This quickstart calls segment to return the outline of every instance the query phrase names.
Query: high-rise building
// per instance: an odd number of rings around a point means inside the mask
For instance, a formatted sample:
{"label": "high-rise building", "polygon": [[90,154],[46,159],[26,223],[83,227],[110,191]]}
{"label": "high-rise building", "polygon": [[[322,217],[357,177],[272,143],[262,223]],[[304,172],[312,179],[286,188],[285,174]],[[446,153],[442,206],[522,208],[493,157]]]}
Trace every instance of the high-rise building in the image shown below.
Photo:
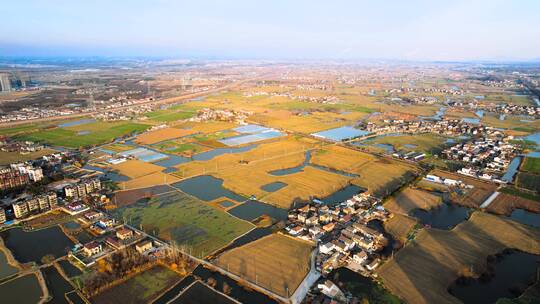
{"label": "high-rise building", "polygon": [[0,73],[0,91],[4,92],[8,92],[11,91],[11,85],[9,77],[9,74],[4,73]]}

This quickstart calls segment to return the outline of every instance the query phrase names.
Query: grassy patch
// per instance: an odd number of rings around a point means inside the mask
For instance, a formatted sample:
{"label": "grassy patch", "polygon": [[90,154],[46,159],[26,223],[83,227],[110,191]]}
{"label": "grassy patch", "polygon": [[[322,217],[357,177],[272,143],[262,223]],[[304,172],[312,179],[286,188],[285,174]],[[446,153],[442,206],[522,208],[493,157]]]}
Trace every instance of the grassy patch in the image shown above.
{"label": "grassy patch", "polygon": [[[27,140],[45,143],[54,146],[60,146],[70,148],[76,148],[99,145],[113,140],[118,137],[131,134],[137,132],[141,132],[145,130],[149,127],[148,125],[126,122],[95,122],[97,123],[87,124],[71,128],[57,128],[39,131],[20,136],[17,139]],[[89,130],[90,134],[78,135],[78,129]]]}
{"label": "grassy patch", "polygon": [[182,111],[177,111],[168,109],[166,110],[160,110],[152,112],[145,114],[150,120],[160,122],[168,122],[186,119],[193,117],[196,113],[196,111],[194,110]]}
{"label": "grassy patch", "polygon": [[501,189],[500,188],[499,192],[505,193],[517,196],[531,200],[533,200],[539,202],[540,202],[540,195],[536,195],[534,194],[521,191],[513,187],[505,187]]}
{"label": "grassy patch", "polygon": [[524,163],[521,168],[522,171],[525,171],[533,173],[540,174],[540,158],[536,158],[526,157]]}
{"label": "grassy patch", "polygon": [[156,266],[139,274],[138,274],[124,282],[102,292],[93,298],[91,302],[98,304],[118,303],[118,299],[121,298],[123,303],[148,303],[156,297],[167,288],[173,285],[180,280],[180,276],[176,273],[164,267]]}
{"label": "grassy patch", "polygon": [[118,218],[127,220],[137,227],[141,225],[144,230],[161,238],[170,241],[191,246],[193,255],[202,257],[227,244],[235,238],[251,229],[253,225],[238,219],[224,212],[214,209],[203,202],[178,191],[156,196],[149,201],[122,207],[115,210],[114,214]]}

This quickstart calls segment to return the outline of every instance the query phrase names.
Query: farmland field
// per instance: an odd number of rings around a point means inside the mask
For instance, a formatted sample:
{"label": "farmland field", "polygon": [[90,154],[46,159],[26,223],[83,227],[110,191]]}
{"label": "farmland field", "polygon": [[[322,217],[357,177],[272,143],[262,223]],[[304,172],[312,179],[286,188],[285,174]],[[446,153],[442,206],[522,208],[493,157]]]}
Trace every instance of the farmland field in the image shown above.
{"label": "farmland field", "polygon": [[448,286],[460,276],[469,274],[472,268],[475,275],[482,274],[485,268],[487,256],[500,252],[506,248],[512,248],[536,254],[540,253],[540,230],[520,224],[516,222],[482,212],[474,212],[469,220],[460,224],[450,231],[434,229],[425,229],[419,232],[414,241],[410,242],[390,260],[381,266],[377,272],[382,279],[385,286],[393,293],[401,297],[409,303],[461,303],[457,299],[450,295],[447,290]]}
{"label": "farmland field", "polygon": [[240,276],[244,279],[253,282],[282,296],[287,297],[294,292],[309,271],[310,267],[310,255],[313,248],[307,243],[285,236],[277,234],[273,234],[226,252],[217,259],[216,263],[225,269]]}
{"label": "farmland field", "polygon": [[149,163],[138,160],[129,160],[112,166],[113,169],[118,170],[122,174],[127,176],[131,178],[135,178],[143,176],[162,171],[163,167]]}
{"label": "farmland field", "polygon": [[453,196],[452,199],[457,203],[464,206],[476,208],[480,206],[497,188],[495,184],[487,182],[477,179],[455,173],[451,173],[446,171],[438,170],[434,170],[431,174],[446,178],[457,180],[461,180],[465,184],[474,186],[474,188],[466,190],[465,194],[460,196]]}
{"label": "farmland field", "polygon": [[180,281],[181,277],[173,271],[161,266],[154,266],[153,268],[144,271],[130,278],[126,281],[105,290],[92,298],[92,303],[101,304],[118,303],[118,299],[121,298],[123,303],[148,303],[153,300],[165,290]]}
{"label": "farmland field", "polygon": [[175,191],[152,197],[151,200],[121,207],[113,211],[118,219],[125,219],[136,227],[141,227],[146,231],[168,241],[173,241],[179,244],[185,244],[190,246],[194,255],[202,257],[226,245],[235,238],[245,233],[254,227],[254,225],[236,218],[224,212],[217,210],[203,202],[179,191]]}
{"label": "farmland field", "polygon": [[516,182],[516,186],[518,187],[537,192],[540,192],[540,175],[538,174],[534,174],[522,172],[519,172],[517,176]]}
{"label": "farmland field", "polygon": [[537,213],[540,213],[540,202],[517,196],[506,193],[500,193],[495,199],[488,207],[487,210],[497,214],[510,215],[514,209],[522,209]]}
{"label": "farmland field", "polygon": [[160,142],[190,135],[195,133],[195,131],[183,129],[173,128],[166,128],[153,131],[144,133],[136,137],[135,141],[140,144],[147,145],[154,144]]}
{"label": "farmland field", "polygon": [[532,173],[540,174],[540,158],[538,158],[526,157],[524,162],[522,166],[521,165],[521,170],[524,171]]}
{"label": "farmland field", "polygon": [[431,134],[421,134],[419,135],[412,135],[390,136],[382,136],[369,141],[369,143],[380,144],[388,144],[393,146],[395,150],[417,151],[421,151],[431,153],[439,148],[445,144],[447,138]]}
{"label": "farmland field", "polygon": [[[95,122],[71,127],[47,129],[19,136],[16,139],[27,140],[45,143],[54,146],[60,146],[70,148],[77,148],[102,144],[113,140],[118,137],[131,134],[135,132],[141,132],[147,129],[148,125],[126,122]],[[80,134],[83,131],[86,131],[90,133]]]}
{"label": "farmland field", "polygon": [[151,112],[146,114],[146,116],[150,120],[158,122],[171,122],[179,120],[187,119],[192,117],[197,113],[194,111],[177,111],[166,109],[168,110],[162,110]]}
{"label": "farmland field", "polygon": [[394,196],[388,199],[384,206],[389,210],[396,213],[409,214],[410,211],[417,208],[427,210],[438,206],[442,203],[442,199],[438,196],[430,193],[426,191],[416,189],[409,187],[407,187],[401,191]]}
{"label": "farmland field", "polygon": [[8,152],[0,151],[0,165],[5,165],[17,162],[25,161],[42,157],[42,156],[51,154],[56,152],[56,150],[48,149],[49,148],[45,148],[38,151],[27,153],[29,154],[22,154],[18,152]]}
{"label": "farmland field", "polygon": [[417,220],[411,217],[405,215],[399,214],[394,214],[394,216],[388,220],[384,222],[384,226],[385,230],[389,233],[395,238],[401,241],[402,244],[405,243],[407,237],[416,224]]}

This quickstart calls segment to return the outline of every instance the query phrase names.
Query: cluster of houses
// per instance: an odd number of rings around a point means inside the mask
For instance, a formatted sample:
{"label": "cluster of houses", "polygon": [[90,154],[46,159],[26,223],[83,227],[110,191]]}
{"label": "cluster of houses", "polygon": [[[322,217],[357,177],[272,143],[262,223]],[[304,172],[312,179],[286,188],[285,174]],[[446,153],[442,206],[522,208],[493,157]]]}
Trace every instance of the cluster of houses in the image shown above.
{"label": "cluster of houses", "polygon": [[21,187],[30,183],[40,181],[43,177],[43,171],[40,167],[36,167],[29,163],[16,163],[4,168],[0,169],[0,190],[7,190],[15,188]]}
{"label": "cluster of houses", "polygon": [[495,138],[482,138],[482,139],[471,141],[464,143],[459,143],[441,152],[446,159],[456,160],[467,164],[467,166],[459,170],[458,173],[491,181],[502,182],[499,178],[519,150],[517,146],[506,140]]}
{"label": "cluster of houses", "polygon": [[26,154],[44,149],[43,145],[29,141],[14,141],[7,137],[0,137],[0,151],[7,152],[17,152],[21,154]]}
{"label": "cluster of houses", "polygon": [[117,250],[121,250],[127,247],[133,246],[135,250],[142,254],[146,254],[151,255],[156,253],[164,244],[158,241],[149,238],[142,232],[132,228],[126,225],[120,224],[114,219],[101,212],[93,210],[89,210],[83,214],[78,219],[88,230],[94,238],[90,241],[84,244],[77,244],[69,253],[69,255],[87,267],[91,266],[98,260],[104,258]]}
{"label": "cluster of houses", "polygon": [[475,187],[474,186],[463,183],[461,180],[457,180],[448,178],[446,178],[431,174],[427,174],[423,179],[427,181],[439,184],[445,185],[449,187],[471,188]]}
{"label": "cluster of houses", "polygon": [[239,110],[219,109],[203,108],[197,112],[197,115],[189,119],[189,121],[199,122],[210,121],[229,121],[233,122],[242,123],[253,113],[249,111]]}
{"label": "cluster of houses", "polygon": [[318,245],[317,268],[324,273],[328,273],[334,269],[345,266],[357,271],[366,272],[374,270],[378,265],[379,261],[375,254],[388,244],[388,240],[383,233],[375,229],[368,227],[368,223],[373,220],[384,221],[391,217],[390,213],[381,206],[381,201],[365,193],[361,193],[337,205],[329,206],[317,200],[300,208],[291,210],[288,216],[288,224],[285,229],[291,236],[313,242]]}

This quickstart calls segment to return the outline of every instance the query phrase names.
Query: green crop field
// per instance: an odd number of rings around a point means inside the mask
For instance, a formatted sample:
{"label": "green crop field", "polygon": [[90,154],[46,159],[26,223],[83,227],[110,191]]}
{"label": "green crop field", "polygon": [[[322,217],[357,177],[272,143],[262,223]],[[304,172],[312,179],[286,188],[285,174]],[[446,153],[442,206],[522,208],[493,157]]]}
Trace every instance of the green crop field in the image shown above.
{"label": "green crop field", "polygon": [[92,298],[92,303],[100,304],[117,303],[119,298],[122,298],[122,303],[148,303],[155,299],[164,290],[178,282],[181,278],[177,273],[161,266],[157,266],[138,274],[124,282],[104,291]]}
{"label": "green crop field", "polygon": [[168,122],[186,119],[193,117],[196,113],[196,111],[192,110],[177,111],[166,109],[168,110],[160,110],[148,113],[145,115],[151,120],[161,122]]}
{"label": "green crop field", "polygon": [[521,169],[523,171],[525,171],[533,173],[540,174],[540,158],[536,158],[526,157],[523,165]]}
{"label": "green crop field", "polygon": [[185,244],[192,247],[192,253],[197,256],[204,256],[227,244],[235,238],[254,228],[252,224],[238,219],[225,212],[220,211],[197,199],[178,191],[153,197],[150,201],[122,207],[115,210],[114,215],[120,219],[124,219],[136,227],[140,227],[147,232],[169,241],[174,241],[179,244]]}
{"label": "green crop field", "polygon": [[[141,132],[147,129],[149,125],[126,122],[98,122],[87,124],[74,127],[49,129],[18,136],[17,139],[27,140],[45,143],[54,146],[60,146],[70,148],[76,148],[97,145],[111,141],[115,138],[137,132]],[[78,133],[83,131],[88,131],[88,133]]]}
{"label": "green crop field", "polygon": [[516,183],[519,188],[522,188],[533,191],[540,192],[540,175],[521,172],[519,172],[517,178]]}

